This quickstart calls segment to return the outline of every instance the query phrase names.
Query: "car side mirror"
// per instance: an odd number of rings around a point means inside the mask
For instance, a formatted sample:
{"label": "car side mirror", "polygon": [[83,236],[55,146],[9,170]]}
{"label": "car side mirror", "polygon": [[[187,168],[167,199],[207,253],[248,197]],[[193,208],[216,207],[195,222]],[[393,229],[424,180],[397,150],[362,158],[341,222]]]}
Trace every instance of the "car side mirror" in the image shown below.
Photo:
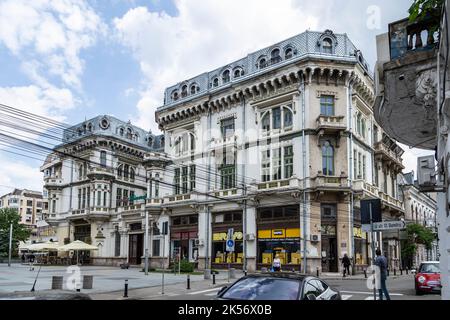
{"label": "car side mirror", "polygon": [[225,286],[223,287],[219,290],[217,294],[218,296],[224,292],[224,291],[229,287]]}
{"label": "car side mirror", "polygon": [[317,300],[315,295],[313,294],[309,294],[306,296],[307,300]]}

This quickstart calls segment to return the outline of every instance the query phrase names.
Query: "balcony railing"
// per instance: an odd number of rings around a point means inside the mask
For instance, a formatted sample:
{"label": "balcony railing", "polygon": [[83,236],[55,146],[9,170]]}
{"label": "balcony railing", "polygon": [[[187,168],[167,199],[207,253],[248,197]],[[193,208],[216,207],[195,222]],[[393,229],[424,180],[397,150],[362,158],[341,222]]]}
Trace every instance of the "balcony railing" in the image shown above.
{"label": "balcony railing", "polygon": [[392,23],[389,26],[389,34],[390,56],[392,60],[402,57],[409,53],[424,50],[432,50],[438,45],[439,39],[437,24],[439,24],[439,18],[431,17],[420,22],[411,22],[407,19]]}
{"label": "balcony railing", "polygon": [[379,192],[379,196],[381,199],[389,204],[401,209],[403,209],[403,202],[381,191]]}
{"label": "balcony railing", "polygon": [[337,131],[346,129],[346,125],[344,121],[344,116],[334,116],[320,115],[317,119],[318,128],[319,130],[324,129],[331,129]]}
{"label": "balcony railing", "polygon": [[[381,141],[374,144],[375,151],[375,154],[381,154],[390,159],[396,162],[401,165],[403,160],[399,153],[394,152],[394,151]],[[401,154],[403,153],[402,151]]]}
{"label": "balcony railing", "polygon": [[233,135],[229,135],[231,136],[216,138],[211,141],[210,146],[213,149],[225,147],[229,146],[230,147],[236,145],[237,136]]}
{"label": "balcony railing", "polygon": [[311,187],[314,188],[347,188],[348,186],[348,181],[346,176],[345,175],[337,176],[326,176],[322,174],[318,174],[317,176],[311,179]]}
{"label": "balcony railing", "polygon": [[88,175],[93,174],[101,174],[114,175],[114,169],[112,168],[97,166],[95,167],[89,167],[88,170]]}
{"label": "balcony railing", "polygon": [[197,195],[193,193],[189,193],[187,194],[173,195],[164,197],[163,202],[164,204],[173,203],[192,201],[196,201],[197,199]]}
{"label": "balcony railing", "polygon": [[257,189],[260,191],[278,189],[285,189],[293,187],[299,187],[299,183],[298,179],[294,178],[289,179],[273,181],[272,181],[260,183],[257,185]]}
{"label": "balcony railing", "polygon": [[217,197],[223,197],[236,196],[241,194],[242,193],[235,188],[231,189],[223,190],[217,190],[212,192],[213,195]]}
{"label": "balcony railing", "polygon": [[64,185],[64,182],[62,178],[50,177],[46,177],[45,179],[44,177],[45,187],[55,187]]}

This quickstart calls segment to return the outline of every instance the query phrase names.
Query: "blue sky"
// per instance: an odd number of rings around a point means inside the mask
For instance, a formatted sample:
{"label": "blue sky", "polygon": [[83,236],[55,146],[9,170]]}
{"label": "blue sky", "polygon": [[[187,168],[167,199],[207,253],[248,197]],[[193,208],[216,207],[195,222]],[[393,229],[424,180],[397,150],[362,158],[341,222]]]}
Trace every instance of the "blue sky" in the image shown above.
{"label": "blue sky", "polygon": [[[242,57],[248,53],[309,29],[314,30],[331,29],[338,33],[347,33],[356,46],[360,48],[373,68],[376,58],[375,35],[386,32],[388,23],[405,17],[411,0],[381,1],[335,0],[280,0],[276,2],[265,0],[114,0],[108,1],[56,0],[0,0],[0,102],[45,116],[50,116],[71,124],[102,114],[110,114],[125,120],[129,120],[147,130],[158,131],[154,119],[154,110],[163,102],[163,91],[165,87]],[[41,163],[6,153],[0,150],[0,194],[10,191],[11,187],[42,189],[42,176],[38,168]],[[423,151],[411,150],[405,157],[406,169],[415,169],[415,155],[423,155]]]}

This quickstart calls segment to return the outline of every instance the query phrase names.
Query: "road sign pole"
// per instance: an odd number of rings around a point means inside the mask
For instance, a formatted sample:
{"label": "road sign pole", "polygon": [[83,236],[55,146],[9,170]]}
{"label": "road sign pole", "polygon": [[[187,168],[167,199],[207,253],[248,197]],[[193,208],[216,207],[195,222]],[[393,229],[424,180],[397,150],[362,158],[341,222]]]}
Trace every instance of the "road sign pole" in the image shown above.
{"label": "road sign pole", "polygon": [[148,240],[149,232],[148,234],[149,228],[149,221],[148,212],[146,209],[145,216],[145,275],[148,275],[148,259],[149,255]]}
{"label": "road sign pole", "polygon": [[[369,210],[371,229],[371,240],[372,258],[372,268],[374,271],[375,255],[374,236],[374,234],[372,212],[372,204],[370,201],[369,206]],[[376,277],[373,277],[373,292],[374,300],[376,300]]]}
{"label": "road sign pole", "polygon": [[13,225],[11,222],[10,227],[9,241],[9,245],[8,262],[8,267],[12,266],[11,265],[12,248],[12,241],[13,229]]}

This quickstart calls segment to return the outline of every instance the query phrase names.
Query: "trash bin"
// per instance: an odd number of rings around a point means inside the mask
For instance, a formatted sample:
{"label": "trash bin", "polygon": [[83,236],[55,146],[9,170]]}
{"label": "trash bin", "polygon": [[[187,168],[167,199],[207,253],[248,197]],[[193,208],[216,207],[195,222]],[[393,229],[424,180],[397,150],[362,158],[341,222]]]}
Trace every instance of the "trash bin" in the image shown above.
{"label": "trash bin", "polygon": [[62,290],[63,288],[63,276],[52,276],[52,284],[51,289],[54,290]]}
{"label": "trash bin", "polygon": [[83,287],[81,288],[86,289],[92,289],[93,285],[93,276],[91,275],[84,275],[83,278]]}

